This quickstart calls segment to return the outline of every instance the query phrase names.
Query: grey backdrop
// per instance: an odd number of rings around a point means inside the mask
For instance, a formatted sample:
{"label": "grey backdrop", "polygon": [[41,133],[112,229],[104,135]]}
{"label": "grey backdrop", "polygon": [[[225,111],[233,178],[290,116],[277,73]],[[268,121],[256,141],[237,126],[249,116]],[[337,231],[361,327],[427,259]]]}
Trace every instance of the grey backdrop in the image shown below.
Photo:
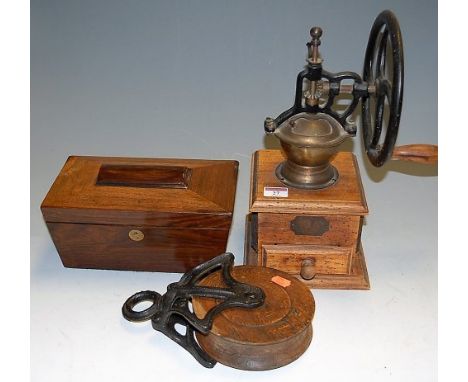
{"label": "grey backdrop", "polygon": [[[218,365],[212,372],[201,369],[183,351],[151,331],[148,325],[135,328],[120,318],[119,307],[126,297],[141,288],[163,291],[168,282],[177,280],[180,275],[63,269],[44,224],[38,207],[69,154],[82,155],[237,159],[240,163],[235,213],[228,249],[236,254],[236,263],[242,263],[244,218],[248,210],[250,155],[256,150],[275,143],[264,140],[263,121],[266,116],[275,116],[292,105],[296,75],[303,66],[309,30],[315,24],[324,28],[321,50],[328,71],[351,70],[361,72],[369,30],[376,15],[383,9],[392,9],[400,21],[405,47],[405,91],[399,143],[437,143],[437,1],[324,1],[177,1],[45,0],[31,2],[31,361],[33,380],[122,380],[126,378],[156,378],[156,373],[180,379],[189,372],[195,378],[239,378],[239,372]],[[357,154],[370,211],[362,238],[373,289],[367,292],[314,291],[317,307],[313,344],[302,358],[291,365],[273,372],[255,374],[241,373],[244,378],[289,378],[309,375],[327,380],[436,380],[437,291],[437,169],[403,163],[392,163],[381,169],[373,169],[363,154],[360,136],[344,147]]]}

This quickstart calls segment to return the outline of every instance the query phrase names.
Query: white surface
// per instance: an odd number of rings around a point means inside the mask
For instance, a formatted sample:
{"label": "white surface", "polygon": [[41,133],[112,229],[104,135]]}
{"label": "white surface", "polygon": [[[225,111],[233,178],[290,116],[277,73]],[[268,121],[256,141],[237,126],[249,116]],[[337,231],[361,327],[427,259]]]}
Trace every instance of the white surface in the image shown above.
{"label": "white surface", "polygon": [[437,143],[437,96],[432,79],[437,77],[436,1],[360,1],[350,2],[340,1],[276,2],[154,2],[84,1],[76,2],[44,1],[31,3],[31,375],[33,381],[96,381],[163,380],[289,380],[306,377],[326,381],[432,381],[436,379],[437,343],[437,180],[435,170],[403,164],[392,164],[381,170],[372,169],[363,155],[360,137],[345,146],[357,154],[370,211],[362,238],[371,283],[371,291],[313,291],[317,305],[312,345],[299,360],[278,370],[252,373],[239,371],[219,365],[209,371],[198,365],[189,354],[152,329],[149,323],[131,324],[122,319],[120,309],[126,298],[138,290],[151,289],[163,293],[167,284],[180,279],[180,274],[121,272],[67,269],[62,266],[40,215],[39,205],[68,155],[98,155],[237,159],[240,163],[235,214],[228,247],[240,265],[243,255],[244,217],[247,212],[251,152],[273,143],[263,139],[263,117],[277,114],[292,105],[296,73],[302,68],[309,27],[318,24],[324,28],[322,48],[326,69],[360,71],[370,25],[380,10],[391,7],[400,19],[405,44],[406,88],[399,143]]}

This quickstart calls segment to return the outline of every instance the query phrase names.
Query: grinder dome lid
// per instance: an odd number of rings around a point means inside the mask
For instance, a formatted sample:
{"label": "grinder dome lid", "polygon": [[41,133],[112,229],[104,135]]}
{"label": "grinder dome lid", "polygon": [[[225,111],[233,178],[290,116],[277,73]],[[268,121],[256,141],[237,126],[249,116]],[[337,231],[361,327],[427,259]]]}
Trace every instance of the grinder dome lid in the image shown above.
{"label": "grinder dome lid", "polygon": [[337,120],[327,114],[321,113],[315,113],[315,114],[303,112],[293,116],[284,122],[276,129],[275,134],[280,141],[284,142],[297,147],[308,147],[321,148],[337,146],[343,142],[349,135]]}

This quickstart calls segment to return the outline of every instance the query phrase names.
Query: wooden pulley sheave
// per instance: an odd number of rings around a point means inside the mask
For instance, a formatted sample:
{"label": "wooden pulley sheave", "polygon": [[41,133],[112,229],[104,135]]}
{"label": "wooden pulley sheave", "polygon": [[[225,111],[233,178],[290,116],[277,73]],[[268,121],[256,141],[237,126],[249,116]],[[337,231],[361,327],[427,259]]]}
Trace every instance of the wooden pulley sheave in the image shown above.
{"label": "wooden pulley sheave", "polygon": [[[351,118],[360,101],[361,103],[361,126],[365,148],[370,162],[375,166],[380,167],[389,160],[402,160],[430,164],[437,163],[438,151],[437,145],[413,144],[395,147],[401,117],[404,81],[404,67],[402,35],[395,15],[387,9],[378,15],[371,29],[364,60],[363,76],[350,71],[331,73],[322,68],[322,59],[318,49],[321,43],[322,29],[314,26],[310,31],[311,41],[307,44],[309,51],[306,68],[297,75],[294,105],[276,118],[266,118],[264,126],[266,133],[275,135],[280,141],[286,160],[277,167],[276,174],[279,180],[286,185],[298,188],[313,189],[322,189],[333,185],[339,179],[339,172],[329,163],[341,144],[349,137],[355,136],[357,129]],[[341,111],[336,102],[340,96],[351,97],[348,105]]]}
{"label": "wooden pulley sheave", "polygon": [[[151,320],[154,329],[163,333],[191,353],[199,363],[206,367],[211,368],[218,362],[231,367],[244,370],[266,370],[278,368],[295,360],[305,352],[311,342],[312,336],[312,320],[315,309],[314,299],[309,289],[296,278],[276,269],[253,266],[234,266],[234,256],[228,252],[196,267],[182,276],[181,281],[169,285],[164,296],[152,291],[144,291],[136,293],[125,302],[122,309],[123,316],[130,321],[142,321]],[[151,301],[153,305],[142,311],[134,310],[135,306],[142,301]],[[176,325],[185,326],[185,333],[178,332]]]}

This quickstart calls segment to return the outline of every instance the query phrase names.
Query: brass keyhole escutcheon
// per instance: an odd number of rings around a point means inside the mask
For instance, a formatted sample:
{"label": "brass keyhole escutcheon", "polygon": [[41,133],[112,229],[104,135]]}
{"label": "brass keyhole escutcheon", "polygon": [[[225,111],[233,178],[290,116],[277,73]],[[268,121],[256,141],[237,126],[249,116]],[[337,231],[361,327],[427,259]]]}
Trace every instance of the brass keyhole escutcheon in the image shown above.
{"label": "brass keyhole escutcheon", "polygon": [[134,229],[135,230],[130,230],[128,234],[129,238],[134,241],[140,241],[144,239],[144,234],[142,231]]}

